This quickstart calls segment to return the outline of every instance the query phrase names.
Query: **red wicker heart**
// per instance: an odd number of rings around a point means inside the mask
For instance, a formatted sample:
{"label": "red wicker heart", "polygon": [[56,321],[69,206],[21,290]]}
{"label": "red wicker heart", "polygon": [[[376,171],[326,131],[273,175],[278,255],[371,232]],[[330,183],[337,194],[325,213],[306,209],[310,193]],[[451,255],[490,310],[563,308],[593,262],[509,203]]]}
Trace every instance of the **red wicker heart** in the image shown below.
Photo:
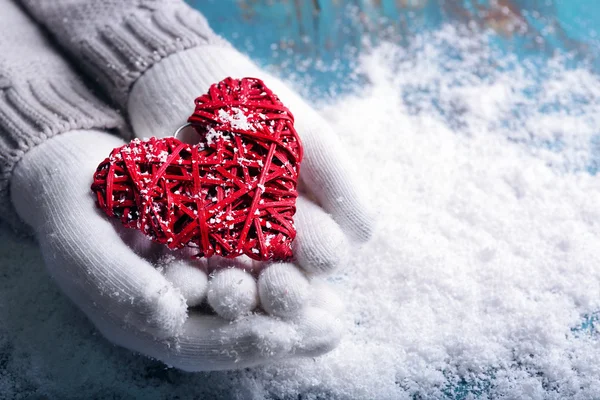
{"label": "red wicker heart", "polygon": [[190,246],[199,248],[198,255],[208,257],[214,255],[234,257],[244,254],[256,260],[288,259],[292,256],[291,244],[296,234],[293,219],[297,194],[297,182],[302,153],[301,143],[293,125],[293,115],[260,80],[253,78],[234,79],[228,78],[211,86],[208,93],[196,99],[196,110],[189,120],[199,135],[200,143],[191,146],[173,137],[142,141],[135,139],[129,144],[113,150],[109,157],[100,164],[95,173],[92,189],[96,193],[98,206],[109,216],[118,217],[125,226],[139,229],[155,241],[167,245],[172,249]]}

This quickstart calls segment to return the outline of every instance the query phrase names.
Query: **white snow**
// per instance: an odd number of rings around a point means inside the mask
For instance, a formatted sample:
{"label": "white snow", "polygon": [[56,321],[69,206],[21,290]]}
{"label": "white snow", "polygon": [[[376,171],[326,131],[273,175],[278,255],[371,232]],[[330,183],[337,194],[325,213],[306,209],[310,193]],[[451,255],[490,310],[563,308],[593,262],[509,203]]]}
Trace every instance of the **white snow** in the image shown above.
{"label": "white snow", "polygon": [[237,107],[233,107],[228,111],[221,109],[218,112],[220,121],[224,123],[229,122],[230,126],[235,129],[250,131],[255,131],[256,129],[252,123],[248,121],[247,109],[245,113],[245,111]]}
{"label": "white snow", "polygon": [[[154,399],[177,395],[181,398],[322,398],[367,399],[438,398],[461,391],[455,387],[459,380],[481,398],[600,398],[600,348],[596,333],[572,331],[582,323],[584,315],[600,311],[600,179],[589,174],[585,168],[595,165],[594,136],[600,125],[600,80],[585,70],[564,70],[560,59],[543,68],[548,76],[532,98],[522,92],[535,85],[536,74],[488,52],[484,37],[457,38],[455,31],[449,28],[423,39],[412,52],[385,45],[363,60],[362,67],[372,84],[359,95],[343,98],[323,110],[362,170],[380,221],[372,242],[353,252],[349,263],[331,278],[348,307],[344,319],[348,334],[337,350],[319,359],[293,360],[268,367],[225,373],[183,374],[107,344],[61,294],[42,270],[39,255],[4,231],[1,242],[13,251],[0,255],[5,275],[0,281],[0,366],[0,393],[50,393],[52,397],[89,397],[108,387],[126,397]],[[490,66],[483,80],[472,72],[489,66],[490,60],[509,70],[501,72]],[[450,59],[444,55],[445,48],[458,49],[463,59]]]}

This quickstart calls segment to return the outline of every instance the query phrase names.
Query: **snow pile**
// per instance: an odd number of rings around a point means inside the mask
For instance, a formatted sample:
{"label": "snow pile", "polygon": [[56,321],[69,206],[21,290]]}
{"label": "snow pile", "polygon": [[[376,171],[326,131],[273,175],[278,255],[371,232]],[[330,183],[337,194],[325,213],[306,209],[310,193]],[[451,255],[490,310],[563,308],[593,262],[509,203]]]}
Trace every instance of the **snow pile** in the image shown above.
{"label": "snow pile", "polygon": [[[227,373],[185,374],[111,347],[93,335],[93,328],[62,299],[37,264],[40,256],[13,253],[19,264],[12,262],[0,284],[0,389],[10,394],[26,388],[32,393],[86,398],[100,393],[151,399],[178,395],[184,399],[207,394],[229,398],[314,398],[387,399],[458,396],[529,398],[600,398],[600,348],[594,326],[578,329],[584,318],[600,310],[600,180],[588,172],[596,169],[597,128],[600,124],[600,80],[585,70],[564,70],[559,59],[539,70],[515,60],[497,58],[487,47],[485,36],[461,35],[450,27],[416,41],[414,50],[383,46],[364,58],[361,66],[370,84],[360,95],[345,98],[323,109],[362,169],[380,217],[376,235],[332,280],[348,305],[345,321],[349,331],[339,349],[320,359],[295,360],[268,367]],[[4,234],[9,246],[17,246]]]}

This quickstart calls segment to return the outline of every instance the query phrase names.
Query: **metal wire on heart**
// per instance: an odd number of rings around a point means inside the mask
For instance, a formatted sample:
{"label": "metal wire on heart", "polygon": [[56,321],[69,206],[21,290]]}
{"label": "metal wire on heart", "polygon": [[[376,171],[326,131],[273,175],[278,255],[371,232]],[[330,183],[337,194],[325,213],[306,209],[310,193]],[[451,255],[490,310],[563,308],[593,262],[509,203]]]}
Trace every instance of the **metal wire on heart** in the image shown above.
{"label": "metal wire on heart", "polygon": [[228,78],[211,86],[207,93],[197,98],[195,111],[189,120],[199,135],[199,143],[191,145],[172,137],[142,141],[138,139],[113,151],[97,168],[92,186],[99,207],[109,216],[119,218],[125,226],[139,229],[155,241],[167,245],[173,249],[190,246],[199,248],[198,256],[208,257],[214,255],[234,257],[244,254],[256,260],[282,260],[292,257],[292,242],[296,234],[293,219],[296,208],[298,174],[302,155],[302,145],[295,129],[293,115],[261,80],[253,78],[234,79]]}

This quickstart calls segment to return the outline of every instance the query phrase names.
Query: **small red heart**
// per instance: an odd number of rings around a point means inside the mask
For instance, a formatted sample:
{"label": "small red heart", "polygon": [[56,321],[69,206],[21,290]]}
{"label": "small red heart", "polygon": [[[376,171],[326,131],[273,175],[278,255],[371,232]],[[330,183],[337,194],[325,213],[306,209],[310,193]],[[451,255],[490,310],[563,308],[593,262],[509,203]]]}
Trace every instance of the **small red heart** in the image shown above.
{"label": "small red heart", "polygon": [[289,259],[292,255],[291,245],[296,233],[293,221],[296,207],[298,173],[302,156],[302,145],[293,124],[293,115],[261,80],[253,78],[226,79],[210,87],[208,93],[197,98],[195,112],[188,120],[199,135],[200,142],[194,145],[186,144],[173,137],[159,139],[153,138],[143,141],[137,139],[113,151],[97,168],[91,188],[97,196],[97,204],[109,217],[118,217],[126,227],[139,229],[153,240],[174,249],[190,246],[199,248],[199,256],[209,257],[215,255],[234,257],[244,254],[256,260]]}

